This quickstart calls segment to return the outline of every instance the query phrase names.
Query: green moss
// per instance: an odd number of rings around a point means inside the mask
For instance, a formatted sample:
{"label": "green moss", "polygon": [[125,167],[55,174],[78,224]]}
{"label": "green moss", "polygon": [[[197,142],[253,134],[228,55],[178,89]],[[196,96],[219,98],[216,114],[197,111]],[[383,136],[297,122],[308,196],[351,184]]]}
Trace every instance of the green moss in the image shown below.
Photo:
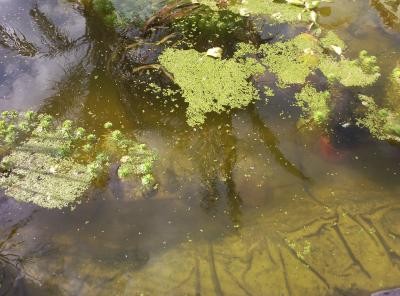
{"label": "green moss", "polygon": [[303,112],[303,116],[307,121],[311,121],[317,124],[323,124],[328,118],[330,110],[328,105],[328,101],[330,97],[330,95],[328,91],[319,92],[314,88],[312,86],[306,85],[301,91],[295,95],[297,101],[296,105],[302,108]]}
{"label": "green moss", "polygon": [[293,39],[285,42],[278,42],[271,44],[265,44],[260,47],[260,49],[264,56],[262,62],[267,66],[269,70],[277,76],[280,84],[283,87],[289,84],[303,84],[310,73],[313,70],[318,66],[322,51],[322,49],[319,45],[318,40],[309,34],[301,34]]}
{"label": "green moss", "polygon": [[175,83],[181,88],[182,94],[186,101],[189,105],[187,109],[187,121],[190,126],[193,126],[204,123],[207,113],[212,112],[220,113],[228,109],[245,107],[251,102],[259,98],[257,91],[249,81],[247,80],[254,74],[263,72],[263,67],[253,60],[248,60],[244,63],[239,63],[233,59],[223,60],[216,59],[207,56],[194,50],[188,50],[166,49],[159,58],[161,65],[174,76]]}
{"label": "green moss", "polygon": [[360,95],[359,97],[362,103],[366,108],[365,116],[358,119],[358,124],[367,128],[368,128],[372,135],[378,139],[383,140],[392,140],[400,143],[400,114],[391,110],[384,108],[380,108],[375,102],[373,98],[364,95]]}

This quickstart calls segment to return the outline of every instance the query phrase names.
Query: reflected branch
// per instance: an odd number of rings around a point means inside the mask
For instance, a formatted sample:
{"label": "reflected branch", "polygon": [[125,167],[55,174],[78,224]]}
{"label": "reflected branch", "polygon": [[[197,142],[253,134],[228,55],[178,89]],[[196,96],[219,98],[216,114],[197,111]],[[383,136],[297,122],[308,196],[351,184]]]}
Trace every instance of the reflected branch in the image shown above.
{"label": "reflected branch", "polygon": [[35,56],[38,52],[38,50],[35,45],[28,41],[24,35],[20,32],[16,32],[14,29],[6,27],[0,24],[0,46],[1,46],[10,50],[18,52],[21,56],[31,57]]}
{"label": "reflected branch", "polygon": [[33,20],[40,30],[44,36],[42,39],[46,44],[49,49],[49,53],[54,53],[60,51],[65,51],[72,48],[73,44],[66,34],[59,29],[38,7],[37,4],[30,10],[30,14]]}
{"label": "reflected branch", "polygon": [[281,151],[278,146],[279,141],[272,131],[268,128],[264,122],[259,116],[252,106],[251,119],[254,127],[258,132],[260,136],[271,153],[274,158],[280,166],[290,174],[303,180],[309,180],[309,178],[303,174],[303,172],[298,168],[288,159],[285,156]]}

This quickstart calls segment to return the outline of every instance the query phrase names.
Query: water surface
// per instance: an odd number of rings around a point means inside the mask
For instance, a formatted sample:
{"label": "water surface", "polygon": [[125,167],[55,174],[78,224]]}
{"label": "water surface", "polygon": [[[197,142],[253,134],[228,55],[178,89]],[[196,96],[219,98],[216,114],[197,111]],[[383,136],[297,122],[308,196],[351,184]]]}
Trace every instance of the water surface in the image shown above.
{"label": "water surface", "polygon": [[[84,127],[97,128],[107,121],[131,133],[159,153],[155,174],[159,189],[145,196],[135,190],[137,184],[119,181],[114,171],[107,183],[92,189],[74,210],[48,210],[21,203],[2,195],[0,201],[0,295],[369,295],[372,291],[400,286],[400,206],[399,199],[400,151],[398,146],[372,139],[368,133],[356,127],[338,128],[330,139],[321,131],[299,132],[295,125],[299,111],[292,107],[294,90],[282,91],[268,102],[261,100],[245,109],[222,115],[210,115],[204,127],[193,129],[186,124],[185,102],[159,100],[139,84],[127,88],[117,84],[107,65],[115,35],[100,30],[72,3],[65,1],[41,1],[0,0],[0,25],[22,33],[35,50],[22,54],[0,46],[0,109],[36,110],[49,113],[61,118],[72,118]],[[354,56],[363,48],[378,57],[383,75],[387,75],[399,57],[400,44],[398,27],[367,1],[338,0],[326,5],[321,21],[322,26],[336,31],[349,45],[349,55]],[[131,2],[132,11],[144,19],[161,3]],[[350,100],[356,93],[337,90],[334,100]],[[378,95],[383,93],[385,82],[383,78],[369,92]]]}

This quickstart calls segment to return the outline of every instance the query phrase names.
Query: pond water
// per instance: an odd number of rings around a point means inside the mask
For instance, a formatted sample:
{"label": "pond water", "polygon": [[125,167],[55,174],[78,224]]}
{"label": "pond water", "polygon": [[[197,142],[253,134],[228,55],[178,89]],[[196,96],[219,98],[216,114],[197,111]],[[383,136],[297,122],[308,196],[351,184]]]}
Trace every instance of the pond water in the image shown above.
{"label": "pond water", "polygon": [[[319,130],[301,132],[296,126],[299,110],[292,107],[294,90],[280,91],[267,103],[265,97],[244,109],[225,114],[210,114],[204,126],[193,128],[186,124],[184,100],[167,101],[158,98],[138,80],[125,88],[116,81],[108,64],[118,37],[84,15],[76,4],[60,0],[0,0],[0,28],[12,28],[33,45],[22,55],[0,44],[0,111],[12,109],[46,112],[58,118],[70,118],[82,126],[95,129],[110,121],[117,127],[132,134],[158,153],[154,174],[159,188],[145,195],[135,192],[135,184],[122,182],[112,173],[106,183],[93,187],[74,209],[52,210],[18,202],[1,192],[0,202],[0,295],[369,295],[373,292],[400,286],[400,146],[373,139],[365,129],[337,126],[330,136]],[[378,1],[337,0],[333,3],[324,3],[319,22],[323,28],[334,30],[348,45],[348,55],[354,56],[363,49],[378,57],[382,75],[389,73],[400,58],[400,34],[396,17],[383,10]],[[135,16],[145,19],[163,5],[158,1],[116,1],[116,7],[128,5]],[[346,113],[346,100],[351,100],[356,91],[339,91],[332,96],[338,103],[338,114]],[[385,84],[383,79],[369,90],[378,95],[384,92]],[[278,33],[290,34],[303,29],[281,26]],[[148,82],[161,79],[158,74],[143,75]]]}

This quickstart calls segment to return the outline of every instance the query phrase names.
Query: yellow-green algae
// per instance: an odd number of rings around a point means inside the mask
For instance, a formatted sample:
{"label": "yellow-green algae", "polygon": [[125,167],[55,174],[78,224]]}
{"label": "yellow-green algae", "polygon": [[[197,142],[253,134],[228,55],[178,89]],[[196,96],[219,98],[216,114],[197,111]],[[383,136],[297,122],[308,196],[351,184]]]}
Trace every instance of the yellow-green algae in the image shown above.
{"label": "yellow-green algae", "polygon": [[364,117],[357,120],[358,124],[367,128],[373,136],[380,140],[390,140],[400,142],[400,114],[389,109],[385,108],[380,108],[376,103],[373,98],[363,95],[358,95],[362,103],[366,108],[366,112]]}
{"label": "yellow-green algae", "polygon": [[264,68],[253,60],[247,60],[242,64],[233,59],[221,60],[206,56],[206,54],[198,52],[192,49],[188,50],[182,50],[169,48],[165,50],[159,58],[161,65],[174,76],[174,82],[181,88],[182,94],[186,101],[189,105],[187,109],[187,121],[190,126],[194,126],[204,123],[207,113],[212,112],[220,113],[228,109],[245,107],[254,100],[259,99],[258,92],[248,80],[252,75],[263,72]]}
{"label": "yellow-green algae", "polygon": [[319,45],[318,39],[309,34],[300,34],[291,40],[284,42],[278,42],[271,44],[264,44],[260,46],[260,50],[264,57],[262,61],[268,68],[273,73],[277,75],[280,85],[283,86],[290,84],[304,84],[310,72],[316,68],[322,55],[322,49]]}
{"label": "yellow-green algae", "polygon": [[[121,179],[133,176],[141,177],[144,190],[155,183],[151,170],[155,159],[155,154],[144,145],[139,143],[117,130],[107,132],[104,136],[97,138],[94,134],[88,133],[81,127],[76,128],[71,120],[67,120],[57,126],[50,115],[28,112],[22,115],[15,112],[3,112],[1,119],[0,141],[4,141],[19,130],[15,128],[10,131],[9,127],[15,126],[15,122],[25,123],[29,122],[24,134],[18,133],[8,145],[8,150],[2,151],[9,154],[0,161],[0,188],[4,189],[6,194],[19,201],[30,202],[46,208],[62,208],[76,202],[89,188],[95,180],[106,173],[111,162],[120,162],[118,174]],[[112,123],[106,123],[104,127],[108,130],[112,128]],[[113,146],[109,144],[111,138]]]}
{"label": "yellow-green algae", "polygon": [[77,162],[70,157],[60,157],[60,153],[65,147],[69,145],[69,139],[65,139],[58,132],[45,132],[38,127],[29,139],[21,145],[16,147],[8,156],[4,157],[1,164],[6,171],[0,175],[0,187],[5,188],[5,193],[19,201],[34,203],[42,207],[49,208],[61,208],[67,206],[83,195],[90,185],[92,181],[92,175],[87,173],[86,166]]}
{"label": "yellow-green algae", "polygon": [[[310,17],[310,13],[303,8],[305,7],[298,6],[283,2],[271,0],[248,0],[244,1],[239,1],[235,4],[228,5],[227,8],[233,12],[246,15],[248,14],[255,15],[266,15],[270,17],[276,23],[290,23],[305,22],[309,21]],[[210,0],[200,0],[199,2],[212,8],[213,9],[219,9],[216,5],[216,1]]]}
{"label": "yellow-green algae", "polygon": [[[189,105],[187,111],[188,124],[192,126],[204,123],[207,112],[215,112],[219,113],[231,108],[238,108],[246,106],[253,100],[258,99],[258,92],[248,80],[252,75],[264,72],[264,66],[277,77],[279,87],[285,87],[294,84],[305,84],[309,75],[319,68],[330,82],[338,82],[347,87],[354,86],[367,86],[372,84],[380,77],[379,68],[376,64],[376,57],[368,55],[366,51],[361,51],[358,58],[354,60],[347,59],[340,54],[325,50],[331,46],[346,48],[345,44],[335,33],[325,32],[321,40],[310,34],[303,33],[288,41],[280,41],[270,44],[263,44],[258,48],[249,43],[239,43],[232,59],[214,59],[194,50],[166,49],[159,58],[161,65],[174,76],[174,81],[181,89],[181,93]],[[326,109],[314,117],[322,116],[318,122],[326,115]]]}
{"label": "yellow-green algae", "polygon": [[261,60],[268,68],[273,73],[278,76],[279,84],[282,86],[293,84],[304,84],[309,74],[318,67],[330,81],[337,81],[347,87],[354,86],[367,86],[373,84],[380,77],[379,68],[376,64],[376,58],[373,56],[369,56],[365,50],[360,52],[358,59],[354,60],[350,60],[343,57],[334,57],[324,52],[323,46],[338,44],[338,46],[345,48],[344,42],[338,38],[340,37],[327,34],[325,38],[330,38],[327,40],[320,41],[311,34],[303,33],[290,40],[283,42],[278,42],[271,44],[264,44],[260,46],[260,50],[265,57]]}
{"label": "yellow-green algae", "polygon": [[210,43],[216,40],[221,40],[232,39],[242,28],[246,27],[246,19],[243,17],[228,10],[218,10],[220,11],[213,10],[206,6],[202,6],[189,15],[183,18],[177,20],[172,24],[173,28],[180,32],[185,38],[192,39],[196,38],[202,41],[206,41]]}
{"label": "yellow-green algae", "polygon": [[272,88],[268,86],[264,86],[264,93],[266,97],[273,97],[275,94]]}
{"label": "yellow-green algae", "polygon": [[331,57],[327,57],[321,60],[319,67],[322,72],[330,81],[338,81],[342,84],[347,87],[358,86],[364,87],[373,84],[380,77],[379,68],[376,63],[376,57],[372,56],[369,56],[365,50],[364,50],[359,53],[359,57],[355,60],[350,60],[343,58],[338,61]]}
{"label": "yellow-green algae", "polygon": [[323,35],[320,39],[321,45],[322,47],[330,49],[334,46],[341,48],[343,50],[345,50],[347,47],[345,43],[337,34],[332,31],[327,31],[324,36]]}
{"label": "yellow-green algae", "polygon": [[329,91],[324,91],[320,92],[310,85],[306,85],[300,92],[295,95],[297,101],[296,105],[302,108],[303,112],[303,116],[305,120],[313,122],[317,124],[321,124],[325,122],[328,118],[330,110],[328,103],[330,96]]}
{"label": "yellow-green algae", "polygon": [[143,186],[147,187],[154,185],[155,181],[152,172],[153,165],[156,158],[155,153],[147,148],[145,144],[138,143],[125,135],[120,130],[115,130],[108,134],[105,139],[105,149],[110,154],[120,159],[120,165],[117,172],[119,177],[123,179],[134,176],[141,176],[141,181]]}
{"label": "yellow-green algae", "polygon": [[400,69],[399,67],[395,67],[391,73],[390,78],[389,76],[388,82],[386,88],[386,99],[391,108],[392,108],[397,111],[400,111]]}

